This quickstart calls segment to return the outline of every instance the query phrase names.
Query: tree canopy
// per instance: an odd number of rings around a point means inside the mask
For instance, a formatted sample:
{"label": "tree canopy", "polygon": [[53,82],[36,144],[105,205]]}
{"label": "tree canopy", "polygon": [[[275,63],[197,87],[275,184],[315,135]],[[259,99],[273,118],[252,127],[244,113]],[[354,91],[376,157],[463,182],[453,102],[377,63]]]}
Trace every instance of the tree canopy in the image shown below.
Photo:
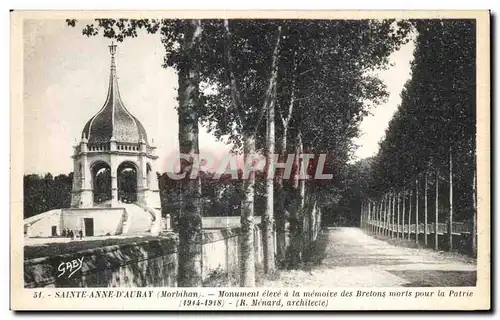
{"label": "tree canopy", "polygon": [[446,181],[450,155],[454,163],[453,172],[457,191],[454,196],[458,202],[458,217],[467,218],[466,212],[471,210],[471,186],[475,169],[476,111],[475,22],[466,20],[420,20],[413,22],[418,33],[412,66],[412,75],[401,94],[402,101],[397,111],[389,123],[385,137],[380,143],[380,147],[373,166],[373,178],[371,182],[372,197],[377,197],[384,193],[411,187],[427,173],[437,172],[440,177]]}

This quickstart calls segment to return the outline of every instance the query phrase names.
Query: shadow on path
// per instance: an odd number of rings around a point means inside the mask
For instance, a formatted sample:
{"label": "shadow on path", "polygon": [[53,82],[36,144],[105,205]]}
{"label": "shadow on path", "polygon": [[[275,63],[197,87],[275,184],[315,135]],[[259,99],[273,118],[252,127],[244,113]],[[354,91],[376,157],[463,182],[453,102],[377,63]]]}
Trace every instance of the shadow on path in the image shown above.
{"label": "shadow on path", "polygon": [[410,282],[402,286],[407,287],[451,287],[474,286],[476,285],[476,271],[456,271],[434,270],[405,270],[399,271],[395,270],[389,272]]}

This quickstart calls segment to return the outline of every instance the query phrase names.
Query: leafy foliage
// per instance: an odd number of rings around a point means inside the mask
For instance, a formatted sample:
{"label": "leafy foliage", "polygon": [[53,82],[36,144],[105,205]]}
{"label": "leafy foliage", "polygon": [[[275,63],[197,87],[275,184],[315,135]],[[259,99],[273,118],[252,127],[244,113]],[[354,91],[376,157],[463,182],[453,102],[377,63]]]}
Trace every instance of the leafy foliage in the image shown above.
{"label": "leafy foliage", "polygon": [[[230,41],[225,37],[223,20],[202,20],[203,31],[198,49],[188,55],[179,51],[186,32],[187,20],[147,19],[96,19],[94,23],[86,26],[82,31],[85,36],[94,36],[98,34],[121,41],[128,37],[137,37],[140,29],[150,33],[159,33],[165,48],[165,67],[173,67],[180,71],[185,63],[195,63],[200,73],[199,105],[195,106],[199,117],[218,138],[227,137],[235,146],[236,151],[241,151],[241,136],[257,129],[257,147],[262,150],[265,144],[265,126],[258,126],[267,89],[275,35],[278,27],[282,27],[279,55],[276,107],[279,115],[290,118],[287,129],[278,120],[277,135],[283,134],[294,141],[300,131],[306,152],[327,153],[327,171],[335,173],[335,179],[330,185],[310,186],[328,195],[339,190],[347,168],[346,164],[354,149],[351,139],[358,135],[358,126],[363,117],[369,113],[371,105],[380,103],[387,95],[384,84],[376,77],[374,70],[388,67],[389,55],[407,41],[411,26],[407,21],[383,20],[264,20],[238,19],[229,21],[231,32]],[[230,70],[234,73],[235,81],[240,93],[242,112],[235,109],[231,95]],[[232,57],[232,65],[227,64],[227,51],[229,45]],[[68,25],[75,26],[77,21],[67,20]],[[295,107],[289,108],[293,100]]]}
{"label": "leafy foliage", "polygon": [[44,177],[34,174],[24,175],[24,185],[23,183],[24,197],[23,201],[24,207],[24,219],[25,219],[40,213],[55,209],[69,207],[71,203],[71,191],[72,187],[73,173],[67,175],[63,174],[54,177],[48,172]]}
{"label": "leafy foliage", "polygon": [[[372,169],[373,177],[371,185],[371,197],[377,197],[394,189],[413,188],[417,179],[421,185],[426,173],[438,172],[441,179],[448,180],[449,160],[450,152],[454,163],[453,173],[454,179],[454,199],[456,203],[456,216],[460,219],[470,218],[472,207],[472,183],[475,166],[476,113],[475,22],[466,20],[421,20],[413,22],[418,32],[417,44],[412,65],[412,78],[406,85],[401,95],[402,101],[396,113],[390,122],[384,140],[380,142],[380,149]],[[447,201],[446,194],[442,194],[442,202]],[[430,179],[430,186],[434,185],[434,179]],[[448,192],[443,187],[442,192]]]}

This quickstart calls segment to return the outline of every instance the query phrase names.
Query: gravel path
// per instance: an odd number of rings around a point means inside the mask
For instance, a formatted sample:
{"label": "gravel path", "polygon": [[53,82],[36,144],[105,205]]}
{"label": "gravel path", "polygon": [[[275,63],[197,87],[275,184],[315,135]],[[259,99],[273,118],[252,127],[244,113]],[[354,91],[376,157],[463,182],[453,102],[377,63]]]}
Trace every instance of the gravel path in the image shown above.
{"label": "gravel path", "polygon": [[263,286],[270,287],[395,287],[464,286],[476,286],[476,266],[473,260],[461,256],[424,249],[410,248],[392,245],[382,240],[375,239],[358,228],[330,228],[323,231],[318,238],[313,261],[299,270],[281,271],[277,279],[264,281]]}

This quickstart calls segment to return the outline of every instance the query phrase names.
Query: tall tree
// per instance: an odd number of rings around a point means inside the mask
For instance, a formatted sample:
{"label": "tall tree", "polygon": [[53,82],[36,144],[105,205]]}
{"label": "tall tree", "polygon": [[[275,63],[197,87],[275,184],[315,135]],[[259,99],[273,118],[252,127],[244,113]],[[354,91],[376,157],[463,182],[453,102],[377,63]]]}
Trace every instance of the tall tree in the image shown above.
{"label": "tall tree", "polygon": [[[255,171],[246,169],[252,164],[252,160],[256,153],[256,137],[262,117],[262,113],[266,111],[270,112],[269,104],[274,104],[275,96],[276,69],[279,52],[279,48],[281,36],[281,26],[270,26],[274,34],[271,47],[266,51],[271,64],[264,64],[265,69],[267,66],[268,82],[267,87],[264,92],[258,87],[265,81],[249,83],[248,76],[256,73],[262,66],[257,65],[264,61],[255,61],[247,69],[237,68],[240,61],[233,61],[233,49],[242,59],[243,50],[248,48],[251,44],[252,39],[242,36],[251,33],[256,37],[255,22],[251,21],[246,22],[232,22],[231,25],[236,25],[236,35],[234,35],[229,20],[225,19],[224,24],[224,53],[226,66],[228,70],[229,86],[231,101],[233,112],[237,114],[237,124],[242,136],[245,168],[248,172],[245,176],[244,189],[245,198],[241,218],[242,235],[241,248],[241,269],[240,278],[241,286],[255,286],[254,240],[253,236],[254,224],[254,203]],[[274,268],[274,253],[272,241],[272,232],[273,220],[271,207],[267,207],[264,223],[265,230],[264,243],[266,250],[266,264],[268,272]],[[249,98],[261,94],[264,98],[261,105],[253,112],[248,112]],[[254,42],[254,54],[258,51],[262,55],[261,47],[257,47]],[[255,87],[250,90],[240,91],[241,86]],[[251,57],[258,60],[257,55]],[[219,118],[222,114],[214,114]],[[223,78],[221,83],[225,82]]]}
{"label": "tall tree", "polygon": [[73,177],[73,173],[69,173],[68,175],[62,174],[55,176],[49,173],[42,177],[36,174],[28,174],[24,176],[23,183],[23,204],[24,208],[23,213],[25,219],[40,213],[55,209],[66,208],[70,206],[71,202],[71,194]]}
{"label": "tall tree", "polygon": [[[452,221],[466,220],[470,221],[475,211],[470,195],[472,191],[470,186],[475,166],[475,90],[476,86],[475,71],[475,22],[471,20],[421,20],[413,22],[417,33],[416,44],[412,66],[412,76],[403,90],[401,104],[390,122],[375,162],[374,171],[376,185],[387,191],[392,184],[400,188],[405,188],[405,182],[417,179],[420,174],[433,171],[437,173],[437,180],[441,176],[449,175],[454,184],[447,197],[437,195],[436,211],[447,206],[448,216],[441,222],[448,222],[448,229],[452,227]],[[448,247],[451,247],[451,232],[448,230]],[[452,157],[453,170],[450,174],[450,156]],[[449,205],[447,198],[453,206]]]}
{"label": "tall tree", "polygon": [[[386,96],[385,85],[370,71],[388,65],[388,56],[405,41],[408,30],[406,23],[389,20],[366,20],[358,21],[336,20],[234,20],[223,22],[217,20],[207,23],[215,35],[209,42],[210,72],[207,72],[207,81],[215,87],[214,94],[207,98],[208,106],[205,118],[213,132],[218,136],[228,135],[238,150],[244,149],[245,141],[255,136],[255,150],[261,151],[265,143],[262,132],[265,128],[260,125],[262,110],[270,106],[266,100],[274,103],[276,114],[281,121],[275,122],[276,136],[280,137],[277,146],[279,154],[287,151],[287,141],[297,141],[295,153],[300,148],[316,153],[328,153],[327,170],[336,168],[339,179],[353,149],[352,140],[358,133],[359,122],[368,111],[369,103],[377,103]],[[279,174],[276,183],[275,214],[279,231],[286,218],[285,211],[290,211],[290,216],[302,221],[313,218],[304,216],[295,208],[307,203],[299,199],[312,184],[300,179],[298,184],[291,182],[288,187],[292,187],[293,200],[283,198],[285,186]],[[278,60],[278,71],[274,96],[271,84],[274,57]],[[334,184],[315,189],[322,198],[328,197]],[[283,238],[278,236],[278,253],[282,252]],[[273,38],[282,26],[282,39]],[[224,34],[222,41],[217,35],[222,28]],[[293,233],[303,229],[298,222],[298,228],[292,228]],[[287,210],[283,203],[291,204]]]}
{"label": "tall tree", "polygon": [[200,162],[199,155],[199,112],[201,105],[199,88],[200,82],[200,44],[202,33],[202,25],[200,20],[190,20],[183,23],[183,38],[179,51],[180,59],[177,64],[179,85],[178,94],[179,106],[178,110],[179,122],[179,153],[191,156],[188,163],[180,168],[186,175],[186,187],[182,198],[183,202],[179,219],[179,261],[178,284],[185,287],[202,286],[202,277],[201,273],[202,267],[201,236],[202,229],[201,194],[201,178],[198,173],[194,179],[190,176],[193,170],[199,171]]}
{"label": "tall tree", "polygon": [[[199,87],[200,77],[200,60],[201,56],[200,41],[202,34],[201,20],[135,19],[96,19],[94,23],[86,25],[82,31],[85,36],[96,36],[100,34],[108,38],[115,39],[120,42],[127,38],[133,38],[138,36],[138,30],[143,29],[150,33],[160,33],[165,50],[164,67],[174,67],[178,72],[178,89],[179,148],[180,152],[190,155],[190,159],[181,163],[181,173],[185,175],[187,182],[184,190],[183,201],[179,223],[179,247],[180,252],[178,282],[180,286],[201,286],[201,251],[200,247],[201,221],[201,216],[199,200],[201,196],[201,183],[199,179],[189,179],[191,171],[199,169],[199,162],[196,158],[199,153],[198,138],[198,122],[201,111],[201,100]],[[67,18],[67,24],[73,28],[76,24],[76,20]]]}
{"label": "tall tree", "polygon": [[274,166],[270,165],[274,161],[275,147],[275,112],[276,92],[278,73],[278,62],[282,27],[278,24],[277,29],[276,43],[273,50],[272,57],[271,72],[269,80],[269,85],[268,98],[266,102],[267,108],[267,137],[266,141],[267,161],[266,189],[267,197],[265,213],[263,217],[264,231],[264,269],[266,273],[271,274],[275,272],[275,268],[274,223]]}

